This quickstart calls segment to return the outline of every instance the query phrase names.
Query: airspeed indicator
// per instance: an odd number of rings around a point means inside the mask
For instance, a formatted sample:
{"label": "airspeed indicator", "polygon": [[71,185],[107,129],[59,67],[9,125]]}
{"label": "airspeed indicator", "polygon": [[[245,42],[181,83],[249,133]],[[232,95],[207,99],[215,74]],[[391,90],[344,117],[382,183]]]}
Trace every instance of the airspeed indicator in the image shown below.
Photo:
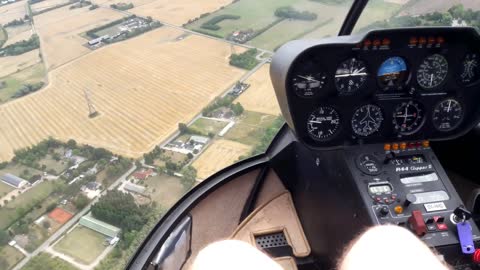
{"label": "airspeed indicator", "polygon": [[334,136],[339,131],[340,123],[340,117],[337,111],[333,108],[329,106],[323,106],[318,108],[318,109],[311,113],[307,121],[307,129],[310,136],[311,137],[316,140],[323,141],[327,140]]}

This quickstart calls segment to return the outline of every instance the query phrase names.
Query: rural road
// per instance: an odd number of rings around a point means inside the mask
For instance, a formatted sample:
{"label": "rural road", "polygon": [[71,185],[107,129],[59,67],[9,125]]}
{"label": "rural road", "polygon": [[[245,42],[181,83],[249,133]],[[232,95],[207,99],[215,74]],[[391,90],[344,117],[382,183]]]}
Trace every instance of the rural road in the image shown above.
{"label": "rural road", "polygon": [[[81,217],[82,217],[90,210],[91,206],[97,202],[100,197],[97,197],[91,202],[81,211],[78,213],[70,220],[65,224],[56,232],[50,237],[40,246],[34,251],[27,256],[15,266],[12,270],[17,270],[21,269],[24,265],[28,263],[29,260],[43,251],[56,241],[59,237],[71,227],[79,221]],[[137,168],[133,163],[131,169],[130,169],[107,188],[107,190],[112,190],[116,188],[118,184],[126,180],[127,176],[134,172]],[[103,191],[100,196],[103,196],[107,191]]]}

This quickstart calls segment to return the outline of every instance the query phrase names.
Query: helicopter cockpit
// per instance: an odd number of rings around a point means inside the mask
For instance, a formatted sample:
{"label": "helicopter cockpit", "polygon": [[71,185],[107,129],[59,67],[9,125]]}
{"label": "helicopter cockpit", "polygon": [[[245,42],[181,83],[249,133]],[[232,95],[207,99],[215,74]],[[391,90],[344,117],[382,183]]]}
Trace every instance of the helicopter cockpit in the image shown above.
{"label": "helicopter cockpit", "polygon": [[[470,27],[424,27],[374,30],[360,35],[346,35],[318,40],[299,40],[289,42],[277,50],[272,60],[270,73],[280,107],[286,123],[265,154],[242,161],[217,173],[194,188],[166,214],[137,252],[128,269],[190,269],[199,251],[210,243],[225,239],[234,239],[246,242],[267,254],[285,269],[330,269],[344,246],[367,227],[389,224],[406,228],[439,254],[445,262],[455,269],[476,269],[475,246],[480,247],[480,232],[475,220],[480,210],[479,194],[470,184],[479,176],[475,166],[480,148],[480,34]],[[348,34],[362,10],[361,0],[353,6],[342,29]]]}

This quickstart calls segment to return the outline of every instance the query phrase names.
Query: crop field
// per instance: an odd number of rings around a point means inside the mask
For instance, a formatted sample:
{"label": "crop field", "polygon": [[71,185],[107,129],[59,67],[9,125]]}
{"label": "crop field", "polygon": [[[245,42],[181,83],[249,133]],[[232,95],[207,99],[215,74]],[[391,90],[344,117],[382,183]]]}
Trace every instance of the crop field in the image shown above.
{"label": "crop field", "polygon": [[13,268],[13,266],[17,264],[18,262],[24,258],[24,256],[21,252],[14,248],[10,246],[5,246],[1,248],[0,249],[0,257],[6,260],[8,266],[5,270]]}
{"label": "crop field", "polygon": [[69,0],[43,0],[45,1],[38,2],[31,5],[31,8],[34,13],[36,13],[49,8],[69,2]]}
{"label": "crop field", "polygon": [[264,65],[250,77],[249,76],[248,80],[245,82],[251,86],[243,93],[240,96],[236,101],[240,102],[245,109],[245,110],[263,113],[273,115],[280,115],[280,110],[271,81],[270,77],[269,72],[270,65]]}
{"label": "crop field", "polygon": [[211,175],[228,166],[236,162],[240,156],[248,154],[252,147],[238,142],[222,139],[220,139],[211,144],[205,151],[205,152],[191,165],[197,169],[197,177],[201,179],[205,179]]}
{"label": "crop field", "polygon": [[179,178],[163,174],[159,174],[159,175],[148,178],[145,182],[148,186],[148,191],[150,195],[152,200],[157,202],[159,205],[165,209],[167,209],[174,205],[186,192]]}
{"label": "crop field", "polygon": [[8,38],[5,44],[4,43],[4,47],[15,43],[23,40],[27,40],[32,36],[32,32],[31,25],[29,24],[24,24],[24,25],[13,27],[7,27],[6,30],[8,34]]}
{"label": "crop field", "polygon": [[40,62],[39,53],[38,49],[16,56],[0,57],[0,77],[3,77],[24,69]]}
{"label": "crop field", "polygon": [[60,8],[35,16],[35,25],[37,29],[45,56],[44,57],[49,70],[59,66],[88,53],[92,51],[83,45],[89,41],[80,36],[80,34],[94,28],[124,17],[121,13],[109,9],[99,8],[91,11],[86,8],[81,8],[70,10],[68,6]]}
{"label": "crop field", "polygon": [[[147,152],[177,130],[178,123],[190,121],[196,114],[212,100],[240,78],[245,72],[228,64],[231,49],[229,44],[197,36],[189,36],[179,42],[175,39],[184,32],[169,28],[161,28],[138,37],[97,50],[65,66],[50,73],[50,85],[38,92],[0,106],[0,131],[0,160],[6,160],[12,157],[14,149],[22,148],[35,144],[49,136],[65,141],[72,138],[78,142],[108,149],[116,153],[130,157],[138,157]],[[99,115],[93,119],[88,117],[88,110],[84,95],[85,89],[89,90],[91,99]]]}
{"label": "crop field", "polygon": [[2,78],[0,78],[0,82],[2,81],[6,83],[5,87],[0,89],[0,104],[9,101],[16,92],[23,84],[32,83],[37,83],[45,80],[45,69],[43,63],[38,63],[34,65],[24,69],[18,72]]}
{"label": "crop field", "polygon": [[268,126],[272,125],[277,116],[255,112],[245,111],[239,119],[237,120],[235,125],[225,134],[224,138],[229,140],[236,141],[243,144],[252,146],[257,144],[261,138],[265,131]]}
{"label": "crop field", "polygon": [[82,226],[78,226],[69,233],[62,239],[52,248],[57,251],[63,253],[73,258],[80,263],[87,264],[87,265],[93,262],[106,248],[103,244],[106,237],[101,234],[90,229]]}
{"label": "crop field", "polygon": [[4,25],[5,24],[13,20],[23,18],[26,13],[26,1],[19,1],[14,3],[6,5],[0,6],[0,24]]}
{"label": "crop field", "polygon": [[145,16],[150,16],[155,19],[173,24],[179,26],[188,22],[188,20],[196,18],[202,14],[212,12],[219,9],[220,7],[228,5],[233,1],[231,0],[206,0],[202,1],[194,0],[177,0],[173,1],[169,0],[157,0],[141,5],[138,5],[134,2],[136,6],[131,12],[138,15]]}

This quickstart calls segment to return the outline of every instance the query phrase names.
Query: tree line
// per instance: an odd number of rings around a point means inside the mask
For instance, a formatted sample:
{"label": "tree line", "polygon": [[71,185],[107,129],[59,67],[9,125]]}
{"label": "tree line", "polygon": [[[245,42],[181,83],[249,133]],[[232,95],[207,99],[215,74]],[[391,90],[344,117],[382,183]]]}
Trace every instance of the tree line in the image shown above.
{"label": "tree line", "polygon": [[27,52],[37,49],[40,47],[40,42],[39,37],[35,34],[34,34],[27,40],[23,40],[7,46],[1,49],[0,54],[0,56],[13,56],[20,55]]}

